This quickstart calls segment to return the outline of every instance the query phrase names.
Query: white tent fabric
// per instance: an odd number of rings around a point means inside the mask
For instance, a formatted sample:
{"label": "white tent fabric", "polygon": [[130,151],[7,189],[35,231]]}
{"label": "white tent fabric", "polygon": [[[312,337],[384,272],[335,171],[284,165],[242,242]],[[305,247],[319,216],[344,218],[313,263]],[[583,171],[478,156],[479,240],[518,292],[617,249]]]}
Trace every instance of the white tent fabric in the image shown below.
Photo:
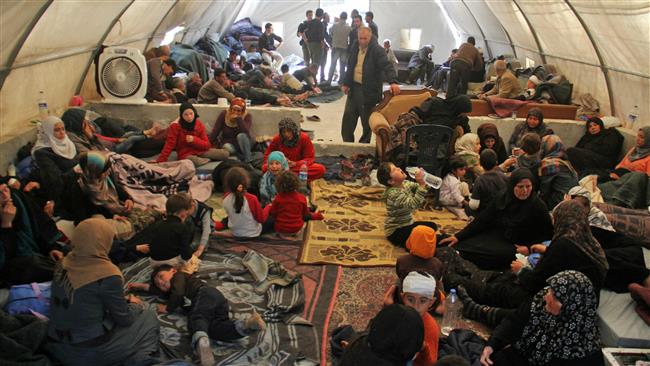
{"label": "white tent fabric", "polygon": [[[375,20],[379,27],[380,39],[389,38],[398,46],[402,29],[418,28],[422,30],[420,45],[429,43],[435,46],[434,59],[439,62],[445,60],[451,49],[458,46],[457,37],[474,36],[487,55],[513,54],[524,64],[527,58],[538,64],[548,63],[557,65],[574,85],[573,98],[588,92],[598,98],[603,114],[613,114],[623,120],[636,104],[640,109],[639,125],[650,125],[650,2],[643,0],[447,0],[428,1],[369,0],[369,7],[375,14]],[[182,24],[185,28],[175,40],[192,45],[201,37],[223,32],[236,20],[247,17],[260,26],[263,21],[283,22],[285,44],[281,52],[302,54],[295,34],[306,10],[318,8],[324,1],[272,0],[206,1],[184,0],[86,0],[73,2],[61,0],[0,1],[0,143],[30,127],[28,121],[38,114],[36,103],[39,90],[44,90],[51,110],[57,113],[63,111],[70,97],[80,91],[85,98],[96,97],[92,59],[100,45],[126,45],[144,50],[159,43],[167,31]],[[440,7],[445,10],[451,20],[450,24]]]}

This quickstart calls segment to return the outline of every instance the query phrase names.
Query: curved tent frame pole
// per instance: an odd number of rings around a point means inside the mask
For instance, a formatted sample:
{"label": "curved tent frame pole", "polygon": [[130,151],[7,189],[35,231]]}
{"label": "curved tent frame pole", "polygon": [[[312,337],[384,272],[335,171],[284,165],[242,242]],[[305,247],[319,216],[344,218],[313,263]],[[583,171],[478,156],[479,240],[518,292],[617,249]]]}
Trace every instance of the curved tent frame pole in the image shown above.
{"label": "curved tent frame pole", "polygon": [[164,21],[174,8],[179,2],[179,0],[175,0],[163,17],[161,19],[157,26],[154,29],[154,30],[151,35],[148,39],[143,50],[143,52],[147,52],[146,51],[149,47],[149,46],[153,39],[156,35],[158,31],[158,30]]}
{"label": "curved tent frame pole", "polygon": [[545,54],[541,45],[541,43],[537,34],[537,33],[532,25],[532,24],[517,1],[518,0],[512,0],[513,2],[517,7],[528,26],[528,27],[532,34],[538,49],[538,52],[541,58],[543,64],[547,63]]}
{"label": "curved tent frame pole", "polygon": [[79,94],[82,88],[88,72],[95,58],[100,50],[102,45],[114,27],[124,14],[135,1],[136,0],[131,0],[114,18],[109,25],[106,31],[97,43],[95,49],[91,54],[91,56],[88,61],[80,78],[75,89],[75,95]]}
{"label": "curved tent frame pole", "polygon": [[49,7],[53,2],[53,0],[49,0],[43,4],[39,10],[35,15],[30,22],[14,47],[11,52],[8,58],[7,63],[4,68],[0,72],[0,90],[1,90],[6,79],[11,71],[19,52],[30,34],[36,25]]}
{"label": "curved tent frame pole", "polygon": [[612,90],[611,82],[608,68],[605,62],[600,49],[593,36],[589,28],[583,19],[573,6],[568,0],[564,0],[566,4],[570,9],[573,13],[576,18],[580,23],[589,39],[594,49],[600,64],[600,68],[603,73],[607,89],[610,105],[610,111],[611,115],[615,115],[615,105]]}
{"label": "curved tent frame pole", "polygon": [[473,19],[479,30],[484,41],[486,46],[489,59],[492,59],[493,57],[492,51],[484,32],[480,24],[469,7],[466,3],[465,0],[461,0],[462,3],[465,7]]}

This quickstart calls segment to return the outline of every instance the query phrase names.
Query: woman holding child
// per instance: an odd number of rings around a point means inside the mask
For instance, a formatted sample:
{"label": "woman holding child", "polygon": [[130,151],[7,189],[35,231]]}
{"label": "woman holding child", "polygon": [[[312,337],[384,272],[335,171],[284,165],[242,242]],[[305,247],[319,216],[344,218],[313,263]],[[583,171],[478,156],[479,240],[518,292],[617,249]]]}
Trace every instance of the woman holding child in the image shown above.
{"label": "woman holding child", "polygon": [[209,139],[213,147],[219,147],[227,150],[232,155],[236,155],[242,161],[249,164],[251,160],[251,139],[250,130],[252,126],[252,116],[246,110],[246,103],[244,99],[237,97],[230,100],[230,107],[222,112],[217,119],[210,135]]}
{"label": "woman holding child", "polygon": [[527,169],[517,169],[512,174],[509,180],[507,190],[463,229],[455,235],[441,241],[441,244],[455,245],[462,256],[484,269],[501,269],[508,268],[515,256],[516,246],[526,246],[544,241],[551,238],[553,230],[547,207],[538,197],[534,189],[534,175]]}
{"label": "woman holding child", "polygon": [[82,222],[77,226],[71,239],[71,251],[56,268],[51,290],[51,318],[48,327],[48,342],[45,347],[55,357],[65,365],[112,365],[116,364],[145,365],[153,364],[157,361],[152,355],[158,351],[159,324],[154,311],[144,309],[140,300],[135,296],[124,297],[124,282],[121,270],[110,262],[108,255],[115,233],[111,225],[103,219],[91,218]]}

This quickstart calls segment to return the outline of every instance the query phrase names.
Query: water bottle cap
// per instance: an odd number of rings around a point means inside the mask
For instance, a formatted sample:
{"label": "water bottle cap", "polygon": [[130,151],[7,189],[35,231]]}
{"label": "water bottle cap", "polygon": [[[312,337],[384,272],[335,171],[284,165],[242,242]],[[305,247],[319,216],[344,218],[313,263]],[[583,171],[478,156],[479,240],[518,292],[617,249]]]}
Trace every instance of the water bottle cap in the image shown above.
{"label": "water bottle cap", "polygon": [[456,289],[451,289],[450,292],[450,294],[456,294]]}

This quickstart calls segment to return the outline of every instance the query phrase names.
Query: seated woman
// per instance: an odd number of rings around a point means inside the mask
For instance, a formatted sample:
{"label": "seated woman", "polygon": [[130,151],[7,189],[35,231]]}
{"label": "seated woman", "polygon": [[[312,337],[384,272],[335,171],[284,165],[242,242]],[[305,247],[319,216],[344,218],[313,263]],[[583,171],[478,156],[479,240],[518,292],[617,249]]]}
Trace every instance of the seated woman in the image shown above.
{"label": "seated woman", "polygon": [[541,160],[539,169],[540,181],[540,196],[545,202],[548,208],[552,209],[563,200],[565,195],[570,189],[578,184],[578,178],[577,174],[568,160],[563,143],[559,136],[555,135],[547,135],[542,138],[541,155]]}
{"label": "seated woman", "polygon": [[468,183],[470,187],[472,186],[477,177],[482,175],[484,171],[480,164],[480,159],[479,152],[481,148],[479,136],[472,133],[466,133],[455,142],[455,155],[461,158],[465,162],[466,170],[464,181]]}
{"label": "seated woman", "polygon": [[262,168],[263,173],[267,170],[269,154],[274,151],[281,151],[287,159],[289,169],[295,173],[299,173],[303,165],[306,165],[308,170],[308,181],[312,181],[320,178],[324,175],[326,170],[324,166],[315,162],[315,154],[313,145],[307,134],[301,131],[296,122],[289,118],[284,118],[279,123],[279,134],[273,138],[264,155],[264,164]]}
{"label": "seated woman", "polygon": [[510,177],[507,190],[463,229],[455,235],[442,240],[441,244],[456,245],[455,249],[459,251],[462,257],[474,263],[483,269],[501,269],[508,268],[515,257],[516,250],[515,245],[522,246],[528,246],[552,238],[553,227],[546,206],[543,201],[539,199],[533,185],[534,175],[527,169],[516,169]]}
{"label": "seated woman", "polygon": [[481,152],[487,149],[492,149],[497,154],[497,158],[498,164],[501,164],[507,160],[510,154],[506,150],[505,145],[503,140],[500,136],[496,125],[492,123],[482,123],[478,128],[477,133],[480,139],[481,147]]}
{"label": "seated woman", "polygon": [[509,149],[514,155],[513,149],[519,148],[522,137],[527,133],[536,133],[541,138],[546,135],[554,133],[544,123],[544,118],[542,112],[537,108],[531,108],[528,112],[526,120],[518,124],[515,128],[509,140]]}
{"label": "seated woman", "polygon": [[205,164],[212,160],[226,160],[229,155],[228,150],[212,148],[203,124],[198,118],[198,114],[192,104],[185,102],[180,105],[179,109],[180,117],[174,121],[169,126],[165,145],[156,162],[167,162],[168,158],[172,151],[176,151],[178,155],[177,160],[189,159],[196,167]]}
{"label": "seated woman", "polygon": [[235,155],[242,161],[249,164],[251,160],[251,138],[250,131],[252,124],[252,116],[246,112],[246,103],[244,99],[236,97],[231,100],[229,109],[222,112],[217,119],[212,131],[210,134],[209,139],[213,147],[219,147],[228,151],[231,155]]}
{"label": "seated woman", "polygon": [[486,366],[491,365],[499,366],[508,365],[524,366],[531,365],[558,366],[562,365],[583,366],[604,366],[599,332],[597,313],[598,302],[595,290],[588,277],[578,271],[563,271],[549,278],[547,282],[548,286],[538,292],[530,303],[523,304],[519,309],[496,328],[489,339],[481,355],[481,364]]}
{"label": "seated woman", "polygon": [[50,116],[41,123],[38,128],[37,140],[32,150],[32,155],[38,168],[35,176],[45,191],[46,199],[54,201],[55,207],[55,211],[57,215],[62,207],[61,195],[64,189],[64,176],[66,173],[71,174],[73,168],[78,162],[76,158],[77,152],[75,145],[68,137],[65,130],[64,122],[60,119],[54,116]]}
{"label": "seated woman", "polygon": [[140,299],[131,295],[125,299],[124,295],[124,282],[121,270],[110,262],[108,255],[115,233],[110,224],[103,219],[91,218],[80,223],[75,229],[72,239],[71,251],[56,268],[51,288],[51,312],[48,327],[48,341],[45,346],[49,353],[65,365],[153,364],[157,361],[152,355],[158,351],[159,324],[154,311],[144,309]]}
{"label": "seated woman", "polygon": [[605,202],[628,208],[635,208],[650,209],[650,184],[648,184],[650,173],[650,127],[640,128],[637,134],[635,147],[631,148],[616,168],[609,176],[614,180],[597,185],[600,189]]}
{"label": "seated woman", "polygon": [[281,151],[272,151],[268,157],[268,170],[263,175],[259,182],[259,193],[262,207],[269,205],[274,200],[277,193],[275,182],[278,176],[283,172],[289,169],[289,166],[287,160]]}
{"label": "seated woman", "polygon": [[63,250],[55,241],[61,236],[55,223],[31,197],[21,191],[12,189],[8,185],[9,177],[1,177],[0,185],[0,287],[36,282],[51,281],[55,262],[63,258]]}
{"label": "seated woman", "polygon": [[623,137],[616,128],[605,129],[603,121],[597,117],[593,117],[586,121],[586,131],[584,135],[578,142],[575,147],[567,149],[568,158],[572,165],[581,175],[585,175],[591,172],[595,172],[606,169],[608,170],[613,168],[619,156],[623,141]]}
{"label": "seated woman", "polygon": [[151,129],[143,131],[138,130],[126,132],[121,137],[110,137],[103,135],[101,129],[87,118],[88,111],[78,108],[70,108],[63,114],[61,118],[65,125],[69,137],[75,145],[78,154],[92,150],[107,150],[119,153],[126,153],[137,143],[143,141],[159,132],[159,128],[156,124]]}

